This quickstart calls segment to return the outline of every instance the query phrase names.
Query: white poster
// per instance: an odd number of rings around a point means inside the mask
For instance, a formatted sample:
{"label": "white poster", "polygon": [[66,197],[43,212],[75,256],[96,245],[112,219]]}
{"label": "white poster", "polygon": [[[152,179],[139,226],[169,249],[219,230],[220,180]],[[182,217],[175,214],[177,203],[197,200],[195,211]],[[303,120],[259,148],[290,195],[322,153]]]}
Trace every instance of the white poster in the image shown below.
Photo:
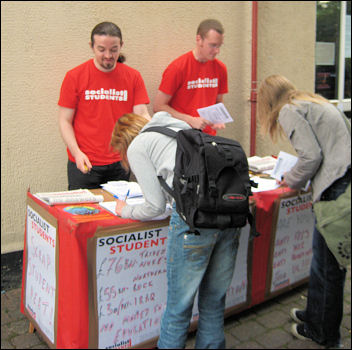
{"label": "white poster", "polygon": [[98,238],[96,254],[97,296],[99,340],[98,344],[99,348],[126,348],[141,343],[159,335],[161,317],[165,306],[167,289],[166,270],[166,250],[168,226],[141,231]]}
{"label": "white poster", "polygon": [[[166,306],[167,292],[166,259],[166,251],[168,226],[129,233],[101,237],[97,239],[96,256],[98,331],[99,337],[98,348],[124,348],[134,346],[160,335],[160,323],[163,312]],[[246,301],[248,280],[247,275],[247,264],[249,229],[248,224],[242,231],[238,251],[234,276],[227,294],[226,308],[234,306]],[[198,316],[197,299],[196,295],[191,322],[197,320]]]}
{"label": "white poster", "polygon": [[56,228],[49,223],[32,208],[27,205],[27,250],[28,254],[27,258],[26,285],[25,307],[32,317],[37,323],[40,328],[52,343],[54,343],[54,325],[55,303],[56,282],[55,263]]}
{"label": "white poster", "polygon": [[312,208],[312,194],[308,193],[301,196],[281,199],[278,213],[276,233],[274,246],[272,272],[271,289],[271,293],[299,281],[309,276],[310,265],[312,256],[312,241],[315,217]]}
{"label": "white poster", "polygon": [[248,249],[250,229],[250,225],[248,224],[241,229],[241,234],[238,251],[237,252],[236,263],[233,278],[230,286],[227,292],[225,308],[229,308],[239,304],[244,303],[247,299],[248,278],[247,271],[247,265]]}

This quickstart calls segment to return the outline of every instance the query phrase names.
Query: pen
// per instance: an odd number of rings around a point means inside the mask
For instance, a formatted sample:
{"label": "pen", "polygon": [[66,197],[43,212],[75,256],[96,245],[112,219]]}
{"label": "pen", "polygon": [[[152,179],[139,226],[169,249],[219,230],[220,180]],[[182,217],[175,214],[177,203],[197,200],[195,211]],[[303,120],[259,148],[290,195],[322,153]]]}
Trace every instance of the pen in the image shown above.
{"label": "pen", "polygon": [[116,195],[113,195],[114,198],[118,199],[120,198]]}
{"label": "pen", "polygon": [[130,188],[127,192],[125,199],[125,201],[126,201],[129,195],[130,191]]}

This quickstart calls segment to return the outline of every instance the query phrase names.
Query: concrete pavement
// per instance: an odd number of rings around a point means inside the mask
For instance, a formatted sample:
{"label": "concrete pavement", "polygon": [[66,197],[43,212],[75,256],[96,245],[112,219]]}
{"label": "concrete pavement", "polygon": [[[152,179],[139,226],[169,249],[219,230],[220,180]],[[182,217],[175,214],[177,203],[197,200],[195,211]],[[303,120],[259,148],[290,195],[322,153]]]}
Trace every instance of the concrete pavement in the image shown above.
{"label": "concrete pavement", "polygon": [[[293,307],[303,308],[306,302],[307,290],[307,285],[303,285],[271,300],[229,317],[225,320],[226,348],[229,349],[322,349],[323,347],[312,342],[302,341],[295,338],[291,335],[290,330],[292,322],[289,316],[289,310]],[[29,333],[29,321],[20,313],[20,300],[21,290],[20,285],[8,290],[2,290],[1,299],[1,349],[47,349],[49,348],[37,332],[33,333]],[[351,349],[351,268],[349,267],[346,281],[344,301],[344,315],[341,328],[342,342],[345,349]],[[188,338],[186,349],[194,348],[195,337],[195,333],[191,333]]]}

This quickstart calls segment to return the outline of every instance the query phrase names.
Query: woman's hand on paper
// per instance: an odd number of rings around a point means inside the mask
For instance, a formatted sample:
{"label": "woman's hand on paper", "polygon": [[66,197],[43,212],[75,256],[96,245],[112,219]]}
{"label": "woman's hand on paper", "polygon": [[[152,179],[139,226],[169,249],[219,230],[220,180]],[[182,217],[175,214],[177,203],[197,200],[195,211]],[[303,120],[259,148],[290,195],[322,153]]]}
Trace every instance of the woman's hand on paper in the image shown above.
{"label": "woman's hand on paper", "polygon": [[116,204],[115,211],[117,215],[121,216],[123,208],[126,206],[126,202],[118,199],[116,199]]}
{"label": "woman's hand on paper", "polygon": [[281,182],[280,180],[276,180],[276,183],[283,187],[288,187],[288,183],[287,185],[285,178],[285,173],[281,178]]}

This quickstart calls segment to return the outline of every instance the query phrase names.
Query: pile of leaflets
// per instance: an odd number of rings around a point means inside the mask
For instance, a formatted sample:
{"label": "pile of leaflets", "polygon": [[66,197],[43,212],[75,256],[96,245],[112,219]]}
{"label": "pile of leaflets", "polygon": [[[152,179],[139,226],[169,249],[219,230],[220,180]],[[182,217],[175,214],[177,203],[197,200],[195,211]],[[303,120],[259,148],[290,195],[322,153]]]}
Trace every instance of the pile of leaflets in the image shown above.
{"label": "pile of leaflets", "polygon": [[63,204],[81,203],[102,202],[105,198],[101,195],[96,195],[87,189],[81,189],[77,190],[65,191],[57,192],[53,192],[37,193],[33,195],[48,205]]}

